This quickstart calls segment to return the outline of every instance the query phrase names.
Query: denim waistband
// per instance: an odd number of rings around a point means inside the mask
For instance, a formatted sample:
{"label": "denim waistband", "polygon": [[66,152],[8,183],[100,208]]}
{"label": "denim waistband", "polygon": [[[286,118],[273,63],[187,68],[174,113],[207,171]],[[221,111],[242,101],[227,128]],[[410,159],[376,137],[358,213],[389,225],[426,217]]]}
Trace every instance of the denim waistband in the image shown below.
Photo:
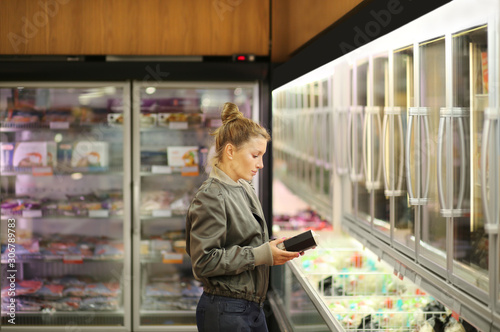
{"label": "denim waistband", "polygon": [[242,301],[243,303],[247,303],[254,304],[260,307],[261,309],[264,305],[264,302],[258,302],[247,300],[242,298],[226,296],[212,294],[205,291],[204,290],[202,296],[208,296],[211,300],[212,302],[217,299],[228,299]]}

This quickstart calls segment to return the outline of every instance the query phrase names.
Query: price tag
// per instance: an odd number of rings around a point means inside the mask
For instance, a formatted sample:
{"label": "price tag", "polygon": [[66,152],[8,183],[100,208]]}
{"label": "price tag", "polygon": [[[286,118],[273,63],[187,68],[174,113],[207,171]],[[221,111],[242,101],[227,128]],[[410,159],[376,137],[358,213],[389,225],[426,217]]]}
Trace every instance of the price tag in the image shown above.
{"label": "price tag", "polygon": [[69,129],[69,122],[50,122],[49,126],[51,130],[52,129]]}
{"label": "price tag", "polygon": [[42,211],[40,210],[23,210],[22,212],[22,216],[26,218],[38,218],[42,217]]}
{"label": "price tag", "polygon": [[99,210],[89,210],[89,217],[94,218],[105,218],[109,217],[109,210],[106,210],[103,209]]}
{"label": "price tag", "polygon": [[78,254],[72,255],[71,255],[68,254],[63,256],[63,263],[68,264],[82,264],[83,262],[83,256]]}
{"label": "price tag", "polygon": [[199,174],[199,170],[198,166],[190,166],[188,167],[182,167],[181,171],[181,175],[184,176],[198,176]]}
{"label": "price tag", "polygon": [[163,258],[162,262],[165,264],[181,264],[183,261],[183,255],[179,253],[163,252]]}
{"label": "price tag", "polygon": [[418,287],[419,286],[421,285],[422,277],[418,275],[416,275],[415,279],[415,283]]}
{"label": "price tag", "polygon": [[155,217],[171,217],[172,215],[172,211],[170,210],[164,209],[166,210],[153,210],[152,212],[152,216]]}
{"label": "price tag", "polygon": [[53,168],[51,167],[32,167],[32,175],[35,176],[52,176],[53,174]]}
{"label": "price tag", "polygon": [[171,174],[172,172],[172,167],[168,166],[157,165],[153,165],[151,171],[153,172],[151,173],[166,174]]}
{"label": "price tag", "polygon": [[188,129],[188,122],[181,122],[171,121],[169,124],[169,129],[178,129],[176,130],[183,129]]}

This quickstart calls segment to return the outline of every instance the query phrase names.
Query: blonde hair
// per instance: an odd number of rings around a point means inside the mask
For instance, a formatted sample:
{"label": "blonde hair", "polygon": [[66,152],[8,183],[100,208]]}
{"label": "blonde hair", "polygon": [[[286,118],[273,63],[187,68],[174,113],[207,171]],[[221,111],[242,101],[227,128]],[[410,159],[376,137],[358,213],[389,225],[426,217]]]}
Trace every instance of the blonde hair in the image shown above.
{"label": "blonde hair", "polygon": [[213,166],[222,161],[222,157],[225,146],[230,142],[237,150],[245,143],[251,139],[257,137],[265,138],[268,142],[272,138],[264,127],[250,119],[246,118],[236,104],[229,102],[227,102],[223,105],[221,113],[222,125],[210,134],[215,137],[215,154],[209,164]]}

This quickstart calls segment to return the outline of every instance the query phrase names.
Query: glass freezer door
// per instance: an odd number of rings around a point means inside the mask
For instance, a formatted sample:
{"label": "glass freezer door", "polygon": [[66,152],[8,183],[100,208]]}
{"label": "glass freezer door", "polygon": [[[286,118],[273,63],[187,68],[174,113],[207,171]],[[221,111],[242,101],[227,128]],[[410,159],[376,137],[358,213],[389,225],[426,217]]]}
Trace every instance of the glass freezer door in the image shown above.
{"label": "glass freezer door", "polygon": [[192,198],[211,170],[207,160],[213,155],[211,132],[221,125],[220,111],[225,102],[234,102],[246,117],[257,119],[256,85],[249,83],[214,84],[202,83],[156,84],[152,86],[146,83],[134,82],[133,130],[134,136],[133,148],[134,190],[134,225],[133,230],[134,252],[134,331],[158,329],[180,331],[196,331],[196,305],[202,293],[202,286],[193,276],[189,257],[186,253],[185,230],[186,213]]}
{"label": "glass freezer door", "polygon": [[450,168],[452,181],[451,190],[444,190],[443,195],[444,207],[453,215],[454,272],[459,278],[483,290],[485,295],[489,291],[488,278],[488,235],[485,231],[485,214],[483,210],[481,183],[481,148],[484,143],[482,135],[483,125],[485,118],[484,113],[488,105],[488,77],[487,73],[488,57],[487,39],[488,33],[486,26],[479,26],[457,33],[453,35],[453,107],[445,123],[448,127],[444,134],[448,133],[452,141],[451,146],[452,164]]}
{"label": "glass freezer door", "polygon": [[131,273],[129,262],[130,244],[129,232],[130,180],[129,128],[130,118],[128,103],[130,97],[128,84],[118,83],[16,83],[0,84],[0,126],[1,146],[0,176],[1,222],[1,273],[2,303],[1,316],[3,328],[50,331],[71,329],[84,330],[102,329],[120,331],[131,328],[130,315],[124,314],[130,310],[130,286],[126,277]]}
{"label": "glass freezer door", "polygon": [[412,152],[418,154],[417,159],[413,159],[416,173],[412,175],[412,179],[417,179],[416,185],[422,188],[415,204],[420,205],[420,240],[421,256],[428,259],[429,263],[444,270],[446,266],[446,232],[447,220],[440,210],[437,184],[438,180],[437,164],[438,130],[440,115],[440,108],[445,106],[445,41],[444,37],[419,44],[420,68],[419,78],[420,84],[420,108],[410,112],[410,120],[416,127],[409,126],[413,136],[413,145],[409,146]]}
{"label": "glass freezer door", "polygon": [[408,201],[408,196],[405,173],[406,157],[409,152],[405,145],[408,131],[408,108],[414,106],[414,49],[412,45],[393,51],[393,101],[394,107],[386,109],[385,113],[386,133],[386,140],[383,145],[390,154],[384,153],[386,186],[386,194],[394,197],[394,229],[393,234],[394,242],[403,246],[403,248],[409,248],[413,253],[415,250],[415,237],[414,206],[410,205]]}

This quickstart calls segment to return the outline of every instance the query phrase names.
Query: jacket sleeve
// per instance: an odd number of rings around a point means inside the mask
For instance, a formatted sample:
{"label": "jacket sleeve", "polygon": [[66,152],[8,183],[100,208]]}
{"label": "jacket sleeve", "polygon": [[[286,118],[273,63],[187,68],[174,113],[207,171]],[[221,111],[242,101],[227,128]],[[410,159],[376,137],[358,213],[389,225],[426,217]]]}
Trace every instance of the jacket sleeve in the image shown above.
{"label": "jacket sleeve", "polygon": [[227,219],[223,194],[215,192],[214,187],[198,192],[189,209],[187,218],[188,240],[188,252],[191,257],[194,275],[198,278],[205,278],[223,275],[234,275],[255,268],[255,261],[254,248],[248,246],[244,247],[236,246],[225,248]]}

